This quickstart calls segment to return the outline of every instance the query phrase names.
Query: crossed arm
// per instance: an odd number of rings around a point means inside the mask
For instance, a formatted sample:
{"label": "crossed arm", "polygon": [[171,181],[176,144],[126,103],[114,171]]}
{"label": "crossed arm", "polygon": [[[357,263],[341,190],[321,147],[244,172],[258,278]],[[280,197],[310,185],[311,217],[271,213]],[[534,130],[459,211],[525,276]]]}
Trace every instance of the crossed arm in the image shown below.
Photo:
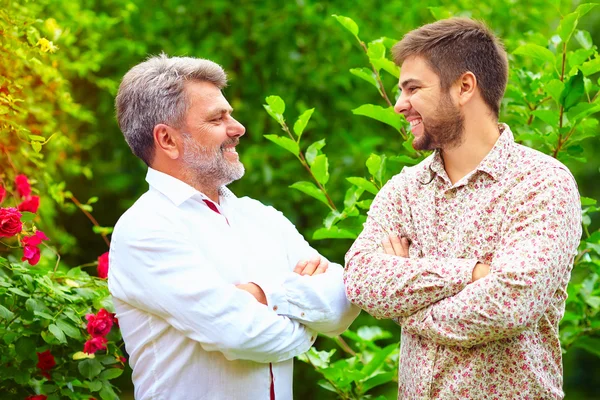
{"label": "crossed arm", "polygon": [[[346,284],[349,298],[373,315],[396,319],[402,326],[404,332],[420,335],[440,344],[468,347],[487,342],[516,336],[536,323],[550,307],[559,307],[564,300],[564,291],[581,233],[580,204],[576,186],[571,176],[565,171],[546,170],[532,176],[533,182],[523,182],[507,211],[494,261],[489,266],[475,261],[461,267],[457,259],[430,260],[408,257],[410,249],[408,241],[392,236],[382,227],[383,221],[366,222],[364,238],[359,238],[347,256]],[[385,237],[382,244],[383,250],[373,242],[373,237]]]}

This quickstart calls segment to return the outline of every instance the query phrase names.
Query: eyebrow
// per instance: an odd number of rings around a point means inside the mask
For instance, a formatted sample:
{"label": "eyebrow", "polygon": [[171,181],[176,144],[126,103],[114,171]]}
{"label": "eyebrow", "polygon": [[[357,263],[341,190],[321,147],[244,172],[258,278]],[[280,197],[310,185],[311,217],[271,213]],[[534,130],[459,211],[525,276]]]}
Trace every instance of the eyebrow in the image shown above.
{"label": "eyebrow", "polygon": [[219,109],[215,109],[208,112],[207,117],[209,119],[219,116],[222,114],[227,113],[231,114],[233,111],[233,109],[231,108],[217,108]]}
{"label": "eyebrow", "polygon": [[399,86],[400,89],[404,89],[407,86],[414,83],[414,84],[421,85],[422,85],[422,82],[419,80],[414,78],[410,78],[402,82],[401,83]]}

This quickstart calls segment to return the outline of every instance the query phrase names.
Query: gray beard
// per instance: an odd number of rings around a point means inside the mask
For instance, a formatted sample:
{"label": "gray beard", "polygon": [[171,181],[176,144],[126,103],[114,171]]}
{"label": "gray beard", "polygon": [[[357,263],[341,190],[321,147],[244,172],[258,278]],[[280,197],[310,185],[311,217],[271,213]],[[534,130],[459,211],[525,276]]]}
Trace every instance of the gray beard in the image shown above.
{"label": "gray beard", "polygon": [[213,187],[218,188],[241,178],[245,172],[244,165],[240,162],[231,162],[224,158],[224,148],[237,142],[234,139],[225,143],[219,147],[211,148],[198,144],[191,135],[183,133],[184,147],[183,159],[185,167],[185,174],[188,180],[195,186],[209,188]]}

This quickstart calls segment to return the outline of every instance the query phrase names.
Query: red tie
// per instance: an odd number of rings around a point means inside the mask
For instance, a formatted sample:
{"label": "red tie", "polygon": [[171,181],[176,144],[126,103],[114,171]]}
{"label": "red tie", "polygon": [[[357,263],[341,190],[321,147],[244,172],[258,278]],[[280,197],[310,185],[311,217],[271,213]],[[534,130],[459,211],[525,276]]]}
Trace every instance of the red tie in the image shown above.
{"label": "red tie", "polygon": [[[203,199],[203,200],[210,209],[220,215],[222,215],[219,211],[217,207],[212,201],[205,199]],[[224,216],[223,216],[228,224],[229,226],[229,223],[226,217]]]}

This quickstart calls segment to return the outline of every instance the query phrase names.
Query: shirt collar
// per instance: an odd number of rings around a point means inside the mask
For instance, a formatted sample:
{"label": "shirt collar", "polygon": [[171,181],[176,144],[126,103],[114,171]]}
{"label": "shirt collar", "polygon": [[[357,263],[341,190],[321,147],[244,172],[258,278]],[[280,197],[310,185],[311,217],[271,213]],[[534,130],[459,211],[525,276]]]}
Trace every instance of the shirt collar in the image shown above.
{"label": "shirt collar", "polygon": [[[161,193],[174,203],[178,207],[187,200],[194,196],[196,196],[203,200],[211,200],[204,194],[193,187],[178,179],[172,176],[148,167],[146,179],[150,186]],[[236,196],[225,186],[219,188],[220,201],[226,198],[231,198]]]}
{"label": "shirt collar", "polygon": [[[514,144],[514,136],[508,125],[500,122],[499,127],[501,132],[499,137],[494,146],[477,167],[475,171],[481,171],[486,173],[496,180],[500,177],[505,170],[511,150]],[[443,159],[439,150],[435,150],[425,164],[426,175],[432,174],[439,175],[443,177],[447,176],[444,166]]]}

